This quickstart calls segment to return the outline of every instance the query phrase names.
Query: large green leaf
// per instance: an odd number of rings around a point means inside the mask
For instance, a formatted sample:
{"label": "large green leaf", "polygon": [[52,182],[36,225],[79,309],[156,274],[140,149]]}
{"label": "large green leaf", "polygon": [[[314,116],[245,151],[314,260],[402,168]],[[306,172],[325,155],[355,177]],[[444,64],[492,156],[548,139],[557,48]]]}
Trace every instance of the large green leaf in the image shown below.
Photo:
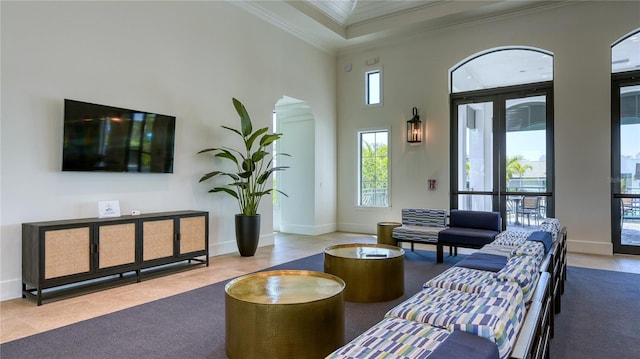
{"label": "large green leaf", "polygon": [[237,164],[238,162],[237,158],[230,152],[226,150],[222,150],[222,152],[220,152],[215,155],[216,157],[225,158],[230,160]]}
{"label": "large green leaf", "polygon": [[258,137],[259,136],[268,131],[268,129],[269,128],[265,127],[263,128],[262,128],[253,133],[247,140],[246,138],[246,148],[248,151],[251,150],[252,147],[254,142]]}
{"label": "large green leaf", "polygon": [[223,172],[218,171],[215,171],[208,173],[201,177],[199,181],[200,182],[204,182],[202,181],[208,180],[208,179],[223,173]]}
{"label": "large green leaf", "polygon": [[252,125],[250,117],[244,105],[240,101],[233,97],[233,103],[235,108],[237,112],[240,117],[241,123],[241,128],[242,136],[245,137],[249,136],[252,132]]}
{"label": "large green leaf", "polygon": [[228,193],[226,194],[228,194],[237,199],[238,199],[238,194],[234,191],[228,188],[224,187],[216,187],[208,191],[211,193],[220,192]]}
{"label": "large green leaf", "polygon": [[260,140],[260,145],[264,147],[268,146],[269,145],[281,137],[281,134],[265,134]]}
{"label": "large green leaf", "polygon": [[236,129],[232,128],[222,125],[221,127],[228,130],[233,131],[233,132],[238,134],[239,136],[244,137],[242,133]]}
{"label": "large green leaf", "polygon": [[269,153],[265,151],[258,151],[253,154],[251,159],[256,163],[260,162],[262,159],[268,155],[269,155]]}
{"label": "large green leaf", "polygon": [[252,171],[248,171],[244,172],[238,173],[238,176],[242,178],[247,179],[251,177],[253,173]]}
{"label": "large green leaf", "polygon": [[242,169],[245,171],[250,172],[254,172],[256,167],[254,160],[250,158],[246,159],[242,162]]}
{"label": "large green leaf", "polygon": [[277,171],[282,171],[290,167],[288,166],[279,166],[277,167],[273,167],[268,169],[258,176],[257,180],[255,181],[259,184],[262,184],[266,182],[266,181],[272,173],[272,172]]}

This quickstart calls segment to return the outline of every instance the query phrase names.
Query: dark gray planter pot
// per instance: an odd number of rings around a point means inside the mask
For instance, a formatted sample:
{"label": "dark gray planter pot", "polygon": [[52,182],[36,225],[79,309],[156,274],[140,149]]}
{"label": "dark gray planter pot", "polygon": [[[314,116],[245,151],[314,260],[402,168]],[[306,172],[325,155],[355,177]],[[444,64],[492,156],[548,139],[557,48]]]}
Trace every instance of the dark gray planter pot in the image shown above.
{"label": "dark gray planter pot", "polygon": [[260,214],[251,216],[240,214],[236,214],[235,219],[236,241],[241,256],[253,256],[255,253],[258,245],[260,233]]}

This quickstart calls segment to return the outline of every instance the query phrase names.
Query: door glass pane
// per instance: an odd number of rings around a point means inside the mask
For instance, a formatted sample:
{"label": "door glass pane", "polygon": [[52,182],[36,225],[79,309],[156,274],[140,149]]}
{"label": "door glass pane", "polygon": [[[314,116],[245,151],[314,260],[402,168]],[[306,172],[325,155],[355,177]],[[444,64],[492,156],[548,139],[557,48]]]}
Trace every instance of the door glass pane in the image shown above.
{"label": "door glass pane", "polygon": [[546,96],[535,96],[524,98],[506,100],[506,154],[505,158],[506,188],[507,192],[547,192],[546,153]]}
{"label": "door glass pane", "polygon": [[464,210],[483,211],[492,211],[492,197],[488,195],[458,195],[458,209]]}
{"label": "door glass pane", "polygon": [[533,96],[524,98],[511,99],[506,101],[506,125],[505,185],[507,193],[505,201],[507,229],[513,226],[537,226],[546,215],[546,197],[526,194],[522,192],[547,192],[546,153],[546,96]]}
{"label": "door glass pane", "polygon": [[[493,135],[492,131],[493,125],[493,102],[480,103],[466,104],[458,106],[458,147],[458,162],[459,166],[458,171],[458,190],[465,191],[493,191]],[[471,203],[471,207],[476,206]]]}
{"label": "door glass pane", "polygon": [[[640,105],[639,101],[640,93],[640,85],[622,87],[620,92],[620,189],[622,194],[640,194]],[[621,222],[622,226],[621,241],[621,245],[629,245],[640,246],[640,198],[621,198]]]}

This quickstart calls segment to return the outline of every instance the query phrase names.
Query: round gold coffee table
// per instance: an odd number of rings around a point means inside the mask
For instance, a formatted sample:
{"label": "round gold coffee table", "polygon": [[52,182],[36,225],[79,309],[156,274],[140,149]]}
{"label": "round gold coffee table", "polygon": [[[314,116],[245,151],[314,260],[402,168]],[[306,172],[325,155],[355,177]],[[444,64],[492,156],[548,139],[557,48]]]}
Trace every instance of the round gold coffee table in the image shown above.
{"label": "round gold coffee table", "polygon": [[355,302],[380,302],[392,300],[403,295],[404,291],[404,250],[399,247],[381,244],[343,244],[327,247],[324,252],[324,271],[341,278],[346,282],[345,295],[345,300]]}
{"label": "round gold coffee table", "polygon": [[226,337],[225,342],[227,356],[232,359],[237,358],[313,358],[324,357],[344,344],[344,281],[336,276],[320,272],[297,270],[280,270],[254,273],[234,279],[225,286],[225,313]]}

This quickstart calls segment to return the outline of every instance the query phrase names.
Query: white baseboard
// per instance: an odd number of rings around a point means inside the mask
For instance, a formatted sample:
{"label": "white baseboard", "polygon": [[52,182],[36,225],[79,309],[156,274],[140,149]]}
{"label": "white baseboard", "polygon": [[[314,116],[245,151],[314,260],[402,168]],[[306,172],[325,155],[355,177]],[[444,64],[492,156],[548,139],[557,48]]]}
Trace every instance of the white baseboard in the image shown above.
{"label": "white baseboard", "polygon": [[[233,239],[220,243],[209,243],[209,258],[213,257],[226,254],[234,253],[238,252],[237,244],[234,237]],[[274,245],[274,239],[275,237],[273,233],[268,234],[260,236],[258,247],[262,247],[267,246]]]}
{"label": "white baseboard", "polygon": [[372,234],[377,234],[377,227],[375,224],[372,226],[367,224],[351,223],[341,223],[338,227],[338,231],[345,232],[353,233]]}
{"label": "white baseboard", "polygon": [[15,279],[11,280],[0,282],[0,301],[12,299],[21,298],[22,296],[22,283],[21,279]]}
{"label": "white baseboard", "polygon": [[330,224],[320,225],[314,226],[310,226],[290,224],[281,224],[280,228],[280,232],[292,234],[307,235],[320,235],[335,232],[336,228],[335,223]]}
{"label": "white baseboard", "polygon": [[611,256],[613,253],[613,243],[596,242],[584,241],[580,241],[568,239],[567,242],[567,251],[575,253],[582,253]]}

